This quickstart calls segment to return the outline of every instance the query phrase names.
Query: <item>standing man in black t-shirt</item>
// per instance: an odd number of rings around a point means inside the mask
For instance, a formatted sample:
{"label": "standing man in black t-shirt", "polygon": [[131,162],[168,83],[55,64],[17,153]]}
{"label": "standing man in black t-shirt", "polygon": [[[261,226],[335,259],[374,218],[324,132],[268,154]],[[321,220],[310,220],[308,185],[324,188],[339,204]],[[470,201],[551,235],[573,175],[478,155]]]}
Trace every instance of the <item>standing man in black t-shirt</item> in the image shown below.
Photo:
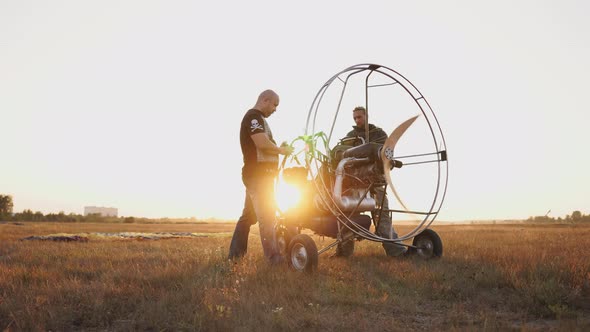
{"label": "standing man in black t-shirt", "polygon": [[277,146],[275,142],[271,131],[266,119],[275,112],[279,102],[279,97],[273,90],[265,90],[260,94],[254,107],[246,112],[242,120],[240,130],[240,142],[244,163],[242,170],[242,180],[246,188],[246,194],[243,212],[236,225],[230,246],[229,253],[229,259],[241,257],[246,253],[250,226],[258,221],[263,250],[266,258],[273,264],[281,263],[284,259],[280,254],[276,240],[275,225],[275,219],[276,207],[274,193],[274,179],[277,174],[279,154],[288,155],[292,153],[292,148],[288,146]]}

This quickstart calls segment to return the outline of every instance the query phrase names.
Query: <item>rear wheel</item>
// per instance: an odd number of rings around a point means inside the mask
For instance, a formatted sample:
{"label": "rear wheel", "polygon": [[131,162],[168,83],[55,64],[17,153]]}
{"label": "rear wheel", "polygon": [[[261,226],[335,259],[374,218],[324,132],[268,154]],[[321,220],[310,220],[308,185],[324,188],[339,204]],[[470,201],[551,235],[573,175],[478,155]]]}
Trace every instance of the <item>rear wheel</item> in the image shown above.
{"label": "rear wheel", "polygon": [[412,253],[415,253],[422,258],[427,259],[436,258],[440,258],[443,252],[442,241],[436,232],[430,229],[426,229],[423,231],[413,239],[413,246],[416,248],[411,248]]}
{"label": "rear wheel", "polygon": [[317,270],[318,260],[318,252],[316,244],[311,237],[305,234],[298,234],[290,241],[286,257],[289,265],[293,269],[297,271],[311,273]]}

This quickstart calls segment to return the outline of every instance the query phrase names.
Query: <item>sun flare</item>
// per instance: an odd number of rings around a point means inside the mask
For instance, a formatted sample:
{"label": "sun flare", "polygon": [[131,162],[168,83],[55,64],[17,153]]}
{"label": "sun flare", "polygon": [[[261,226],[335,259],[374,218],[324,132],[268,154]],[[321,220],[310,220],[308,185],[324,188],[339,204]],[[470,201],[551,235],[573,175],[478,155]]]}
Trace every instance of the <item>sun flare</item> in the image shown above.
{"label": "sun flare", "polygon": [[280,211],[286,211],[298,205],[301,199],[301,193],[299,189],[295,186],[291,184],[287,183],[283,180],[282,176],[280,176],[277,185],[275,194],[276,198],[277,205]]}

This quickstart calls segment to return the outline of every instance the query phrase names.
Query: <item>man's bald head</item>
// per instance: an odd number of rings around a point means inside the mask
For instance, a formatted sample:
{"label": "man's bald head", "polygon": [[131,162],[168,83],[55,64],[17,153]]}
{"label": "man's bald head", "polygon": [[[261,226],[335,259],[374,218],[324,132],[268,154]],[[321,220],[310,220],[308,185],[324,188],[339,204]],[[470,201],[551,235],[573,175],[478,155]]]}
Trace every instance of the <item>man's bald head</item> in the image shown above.
{"label": "man's bald head", "polygon": [[254,107],[256,109],[262,112],[265,117],[269,117],[273,113],[275,112],[277,107],[279,104],[279,97],[277,93],[272,90],[268,89],[261,92]]}
{"label": "man's bald head", "polygon": [[265,100],[266,99],[274,98],[278,98],[278,94],[273,91],[274,90],[268,89],[260,93],[260,94],[258,97],[257,103],[259,103]]}

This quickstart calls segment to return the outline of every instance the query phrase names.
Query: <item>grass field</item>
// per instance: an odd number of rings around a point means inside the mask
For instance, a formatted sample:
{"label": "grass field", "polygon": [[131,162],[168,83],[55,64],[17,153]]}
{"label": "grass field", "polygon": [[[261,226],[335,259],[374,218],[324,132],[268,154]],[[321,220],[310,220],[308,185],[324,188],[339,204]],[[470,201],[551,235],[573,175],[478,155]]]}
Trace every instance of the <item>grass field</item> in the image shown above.
{"label": "grass field", "polygon": [[[590,225],[494,225],[434,226],[444,242],[443,259],[425,261],[415,258],[387,258],[379,244],[363,241],[358,243],[353,258],[330,258],[332,250],[320,256],[318,273],[311,275],[292,272],[285,267],[270,268],[263,259],[260,241],[253,227],[247,256],[235,264],[226,260],[233,224],[150,224],[6,223],[0,225],[0,330],[11,331],[122,330],[174,331],[183,330],[336,330],[373,331],[440,329],[481,330],[590,330]],[[20,241],[23,237],[56,233],[123,232],[195,232],[221,235],[188,239],[143,240],[92,239],[86,242]],[[319,248],[329,244],[331,239],[314,237]]]}

